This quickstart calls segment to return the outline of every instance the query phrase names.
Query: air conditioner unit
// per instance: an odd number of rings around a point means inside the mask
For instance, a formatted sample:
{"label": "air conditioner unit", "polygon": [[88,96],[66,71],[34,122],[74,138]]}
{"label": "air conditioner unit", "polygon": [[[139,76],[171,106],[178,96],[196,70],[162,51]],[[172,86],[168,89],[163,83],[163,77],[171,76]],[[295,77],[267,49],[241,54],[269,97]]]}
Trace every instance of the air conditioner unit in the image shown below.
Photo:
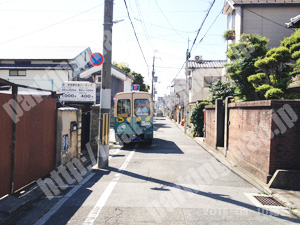
{"label": "air conditioner unit", "polygon": [[202,56],[195,56],[195,61],[200,62],[202,61]]}

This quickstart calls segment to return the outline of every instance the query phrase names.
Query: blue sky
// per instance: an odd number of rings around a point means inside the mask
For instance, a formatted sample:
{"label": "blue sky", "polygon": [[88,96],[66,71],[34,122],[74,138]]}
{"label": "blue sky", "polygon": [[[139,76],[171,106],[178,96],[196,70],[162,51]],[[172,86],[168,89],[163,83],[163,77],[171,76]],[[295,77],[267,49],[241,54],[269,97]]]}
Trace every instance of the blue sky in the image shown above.
{"label": "blue sky", "polygon": [[[157,91],[160,96],[166,93],[171,81],[179,71],[185,59],[185,55],[189,37],[191,45],[212,1],[213,0],[126,0],[131,18],[135,28],[148,65],[148,69],[134,35],[123,0],[114,0],[114,20],[124,19],[124,21],[113,25],[113,61],[128,63],[131,69],[142,74],[145,78],[146,83],[150,84],[153,58],[155,51],[155,70],[158,77]],[[21,46],[90,46],[93,52],[102,52],[103,14],[104,0],[66,0],[62,1],[54,0],[0,0],[0,49]],[[201,30],[191,55],[191,60],[196,55],[202,55],[204,60],[215,59],[225,59],[226,43],[222,36],[226,28],[226,16],[219,14],[224,4],[224,0],[217,0]],[[217,19],[200,44],[198,43],[216,18]],[[184,77],[184,69],[177,77]]]}

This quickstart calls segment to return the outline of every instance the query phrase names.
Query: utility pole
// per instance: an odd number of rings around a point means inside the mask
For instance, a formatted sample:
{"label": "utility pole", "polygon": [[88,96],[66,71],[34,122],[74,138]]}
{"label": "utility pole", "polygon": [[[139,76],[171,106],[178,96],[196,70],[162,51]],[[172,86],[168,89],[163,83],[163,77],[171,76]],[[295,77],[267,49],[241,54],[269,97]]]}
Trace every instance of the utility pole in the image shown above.
{"label": "utility pole", "polygon": [[153,103],[155,99],[154,98],[155,93],[154,92],[154,78],[155,72],[154,68],[155,60],[155,54],[153,57],[153,64],[152,79],[152,95],[151,93],[152,97]]}
{"label": "utility pole", "polygon": [[104,61],[102,66],[101,79],[100,100],[99,121],[100,123],[98,132],[99,136],[97,164],[98,164],[98,168],[103,168],[108,166],[109,146],[110,119],[111,103],[111,70],[112,48],[112,36],[113,14],[113,0],[105,0],[104,7],[104,18],[103,41],[103,53]]}
{"label": "utility pole", "polygon": [[188,97],[188,62],[190,57],[189,46],[189,38],[188,41],[188,46],[186,54],[186,63],[185,72],[186,76],[185,89],[184,108],[184,132],[186,135],[187,119],[187,113]]}

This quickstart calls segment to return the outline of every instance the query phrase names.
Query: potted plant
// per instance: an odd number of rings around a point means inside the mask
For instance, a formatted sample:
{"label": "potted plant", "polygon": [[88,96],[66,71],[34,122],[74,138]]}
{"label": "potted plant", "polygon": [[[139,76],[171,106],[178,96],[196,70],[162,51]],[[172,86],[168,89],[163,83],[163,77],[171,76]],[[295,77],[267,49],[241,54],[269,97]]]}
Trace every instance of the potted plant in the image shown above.
{"label": "potted plant", "polygon": [[224,35],[224,39],[227,40],[233,40],[235,37],[235,30],[229,30],[225,31]]}

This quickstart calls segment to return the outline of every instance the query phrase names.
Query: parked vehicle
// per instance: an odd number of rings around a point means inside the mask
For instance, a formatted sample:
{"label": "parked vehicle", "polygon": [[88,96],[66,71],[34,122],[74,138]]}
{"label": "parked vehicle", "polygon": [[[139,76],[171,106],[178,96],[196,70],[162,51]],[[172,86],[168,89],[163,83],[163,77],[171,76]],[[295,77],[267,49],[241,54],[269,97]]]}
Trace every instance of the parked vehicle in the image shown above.
{"label": "parked vehicle", "polygon": [[153,138],[153,104],[151,96],[148,92],[121,92],[116,95],[114,110],[114,115],[115,123],[114,128],[116,141],[123,144],[127,144],[133,142],[145,142],[151,145]]}

